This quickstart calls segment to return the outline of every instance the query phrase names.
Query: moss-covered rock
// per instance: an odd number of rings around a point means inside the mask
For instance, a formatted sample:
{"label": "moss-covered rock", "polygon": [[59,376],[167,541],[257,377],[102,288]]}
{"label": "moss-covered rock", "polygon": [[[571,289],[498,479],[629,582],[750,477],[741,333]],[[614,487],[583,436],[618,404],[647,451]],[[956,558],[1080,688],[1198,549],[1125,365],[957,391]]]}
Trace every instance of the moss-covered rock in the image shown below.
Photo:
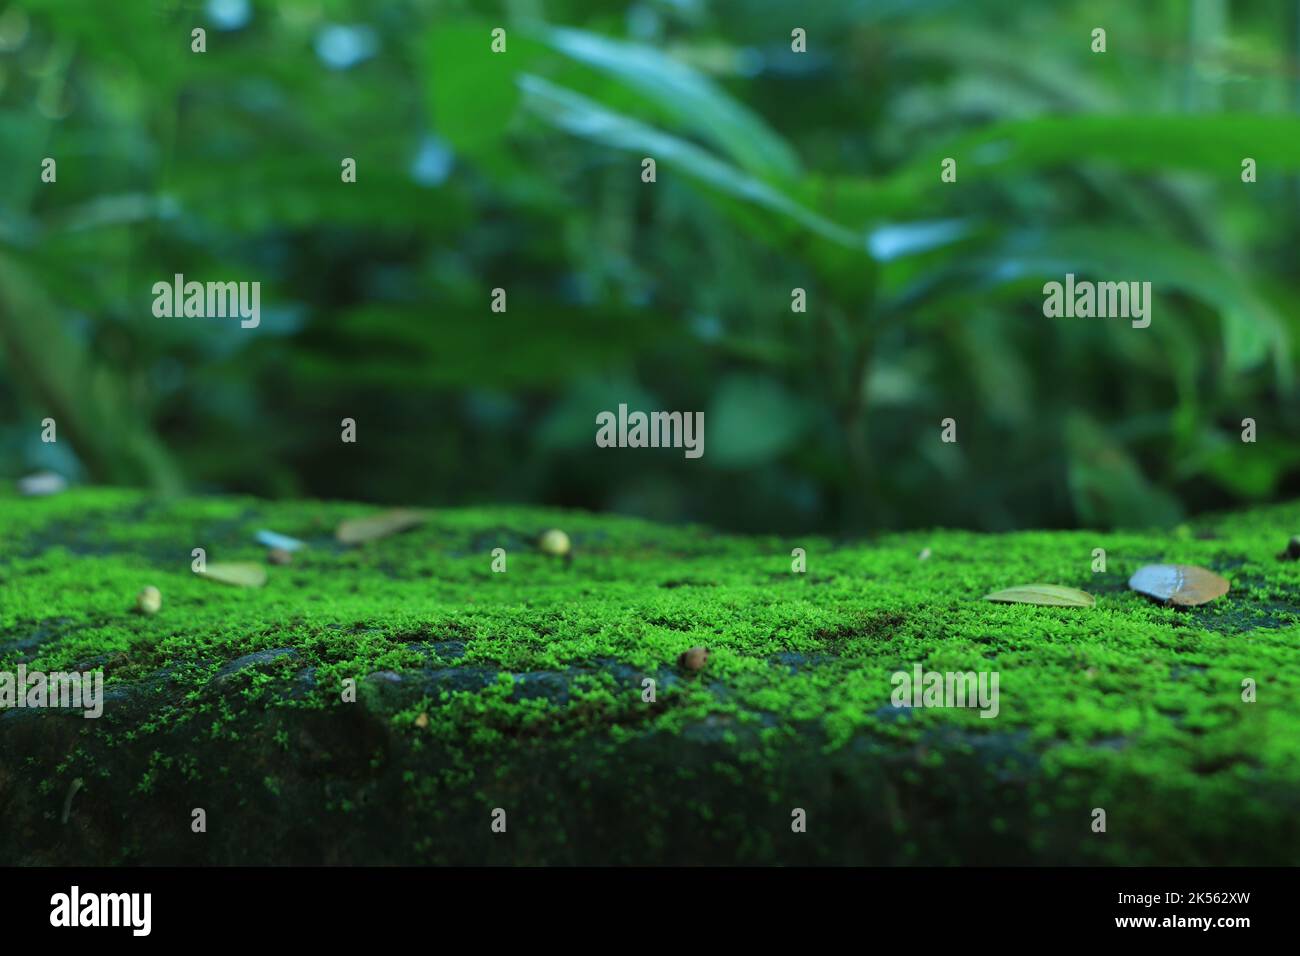
{"label": "moss-covered rock", "polygon": [[[855,542],[735,537],[608,516],[502,507],[433,512],[419,529],[352,548],[335,542],[336,523],[377,509],[337,503],[272,503],[236,498],[157,500],[126,491],[78,490],[48,499],[0,498],[0,670],[103,670],[107,697],[102,718],[28,708],[0,711],[0,859],[30,863],[665,863],[1296,863],[1300,856],[1300,564],[1277,556],[1300,522],[1300,505],[1210,519],[1175,533],[916,533]],[[918,665],[935,672],[998,672],[998,716],[986,720],[974,708],[895,708],[891,675]],[[1192,610],[1161,607],[1127,590],[1127,575],[1152,560],[1204,565],[1232,580],[1228,596]],[[228,587],[191,573],[191,549],[204,547],[208,561],[264,561],[259,528],[308,541],[261,589]],[[996,588],[1038,581],[1080,587],[1098,596],[1093,609],[989,604],[980,597]],[[563,559],[540,552],[536,536],[552,526],[568,533],[573,550]],[[160,613],[138,614],[135,597],[149,584],[162,590]],[[678,662],[694,646],[710,651],[698,673]],[[792,548],[807,550],[807,573],[792,573]],[[1106,549],[1107,571],[1093,573],[1093,549]],[[1094,807],[1106,810],[1106,833],[1093,832]],[[192,832],[194,809],[206,811],[207,832]],[[807,833],[792,831],[795,808],[806,811]],[[492,572],[494,548],[505,549],[505,573]],[[506,832],[493,832],[494,808],[505,810]],[[1243,701],[1244,680],[1255,681],[1257,701]]]}

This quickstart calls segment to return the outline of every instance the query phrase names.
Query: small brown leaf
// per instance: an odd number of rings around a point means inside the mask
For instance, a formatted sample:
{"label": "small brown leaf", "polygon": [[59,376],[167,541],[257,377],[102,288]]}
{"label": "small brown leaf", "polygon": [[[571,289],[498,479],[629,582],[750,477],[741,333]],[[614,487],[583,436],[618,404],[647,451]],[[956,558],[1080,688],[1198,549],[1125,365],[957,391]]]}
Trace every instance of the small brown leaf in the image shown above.
{"label": "small brown leaf", "polygon": [[349,519],[340,523],[336,531],[336,539],[345,544],[359,544],[393,535],[413,528],[421,524],[427,519],[423,512],[407,509],[396,509],[363,518]]}
{"label": "small brown leaf", "polygon": [[1226,579],[1203,568],[1186,565],[1155,564],[1142,567],[1128,581],[1129,588],[1163,603],[1179,606],[1191,606],[1203,604],[1222,596],[1228,592],[1230,585]]}
{"label": "small brown leaf", "polygon": [[208,563],[203,571],[196,572],[201,576],[218,582],[235,586],[254,588],[263,586],[267,579],[267,572],[261,564],[250,562],[236,562],[234,563]]}
{"label": "small brown leaf", "polygon": [[1091,607],[1095,605],[1095,597],[1079,589],[1047,584],[1030,584],[1001,590],[985,595],[984,600],[1001,603],[1022,603],[1047,606]]}

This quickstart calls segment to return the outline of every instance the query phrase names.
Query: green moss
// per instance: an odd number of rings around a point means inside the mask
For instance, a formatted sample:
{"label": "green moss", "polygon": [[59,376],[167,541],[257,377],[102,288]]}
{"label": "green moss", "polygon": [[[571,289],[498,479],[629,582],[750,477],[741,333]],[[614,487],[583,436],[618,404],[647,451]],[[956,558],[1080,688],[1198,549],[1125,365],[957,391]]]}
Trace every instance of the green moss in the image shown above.
{"label": "green moss", "polygon": [[[340,503],[270,503],[238,498],[157,500],[126,491],[79,490],[49,499],[0,498],[0,669],[102,669],[115,697],[99,722],[43,713],[24,738],[30,752],[0,755],[0,772],[35,794],[40,780],[84,775],[88,763],[141,796],[182,802],[175,834],[152,843],[117,815],[120,843],[109,853],[189,859],[188,808],[228,799],[225,821],[298,814],[319,827],[344,807],[360,836],[396,811],[409,815],[400,847],[338,850],[338,860],[640,861],[739,858],[755,861],[935,862],[1059,860],[1136,863],[1293,861],[1300,773],[1300,565],[1275,556],[1300,523],[1300,505],[1213,518],[1176,534],[1065,532],[982,535],[956,531],[893,535],[866,542],[734,537],[616,517],[514,508],[433,511],[421,529],[351,549],[332,540],[336,523],[374,509]],[[998,671],[1000,715],[982,720],[973,709],[893,709],[890,676],[917,663],[936,671]],[[1227,597],[1195,610],[1160,607],[1126,590],[1127,575],[1155,560],[1206,565],[1233,582]],[[264,527],[310,543],[262,589],[226,588],[191,573],[191,549],[204,547],[209,562],[265,559],[252,535]],[[1098,595],[1093,610],[993,604],[979,599],[995,588],[1041,581],[1079,587]],[[543,556],[532,543],[546,527],[562,527],[573,541],[572,561]],[[515,807],[508,841],[492,841],[486,822],[491,806]],[[693,676],[676,666],[679,653],[698,644],[711,649],[706,670]],[[159,615],[134,613],[135,594],[151,583],[164,595]],[[302,833],[286,852],[297,859],[332,859]],[[465,827],[470,835],[430,843],[421,827]],[[809,808],[809,833],[790,834],[790,807]],[[1091,808],[1107,808],[1108,833],[1091,833]],[[791,548],[807,549],[807,574],[791,573]],[[506,548],[508,571],[491,573],[491,550]],[[64,839],[33,819],[26,838]],[[1258,703],[1242,703],[1242,679],[1258,682]],[[1092,574],[1093,548],[1107,550],[1107,572]],[[346,680],[358,681],[358,704],[341,702]],[[655,703],[641,701],[646,676],[658,683]]]}

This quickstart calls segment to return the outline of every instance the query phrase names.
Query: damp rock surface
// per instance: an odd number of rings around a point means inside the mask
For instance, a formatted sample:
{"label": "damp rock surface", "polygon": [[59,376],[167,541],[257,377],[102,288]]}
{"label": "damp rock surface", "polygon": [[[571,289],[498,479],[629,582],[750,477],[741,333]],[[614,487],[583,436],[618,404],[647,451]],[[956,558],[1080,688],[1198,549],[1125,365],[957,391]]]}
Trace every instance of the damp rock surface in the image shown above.
{"label": "damp rock surface", "polygon": [[[121,490],[74,489],[43,499],[0,492],[0,672],[99,669],[105,677],[102,718],[47,708],[0,709],[0,858],[24,864],[604,864],[707,863],[784,864],[1294,864],[1300,847],[1300,562],[1277,561],[1278,528],[1300,528],[1300,504],[1201,519],[1193,536],[1158,532],[916,532],[858,542],[732,536],[614,516],[522,508],[430,509],[417,528],[355,545],[338,540],[335,528],[383,510],[358,504],[218,498],[161,499]],[[1156,561],[1205,567],[1229,579],[1229,593],[1199,608],[1162,607],[1126,589],[1129,574]],[[216,587],[191,572],[191,548],[224,563],[262,560],[257,531],[270,526],[307,544],[256,589]],[[935,705],[898,687],[920,674],[998,676],[996,707]],[[1021,581],[1048,581],[1097,595],[1092,609],[989,603],[981,596]],[[555,526],[572,539],[572,560],[557,561],[531,544]],[[134,598],[147,585],[167,595],[156,615],[135,613]],[[678,664],[691,648],[708,648],[707,666],[693,671]],[[190,831],[194,807],[207,810],[208,833]],[[807,572],[791,572],[791,548],[806,549]],[[492,549],[506,549],[508,571],[493,573]],[[807,811],[807,833],[791,832],[794,809]],[[64,821],[62,804],[75,778],[83,781]],[[506,833],[491,831],[493,809],[506,810]],[[1093,833],[1094,808],[1106,809],[1107,832]],[[1093,549],[1105,548],[1107,571],[1093,573]]]}

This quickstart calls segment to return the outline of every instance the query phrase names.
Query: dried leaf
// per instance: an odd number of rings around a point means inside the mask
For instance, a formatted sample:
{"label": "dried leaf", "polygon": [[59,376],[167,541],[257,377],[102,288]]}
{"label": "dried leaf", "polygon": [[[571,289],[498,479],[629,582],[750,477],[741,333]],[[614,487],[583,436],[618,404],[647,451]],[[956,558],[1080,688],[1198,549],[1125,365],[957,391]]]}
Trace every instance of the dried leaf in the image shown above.
{"label": "dried leaf", "polygon": [[1095,597],[1083,591],[1068,587],[1046,584],[1033,584],[1004,589],[985,595],[984,600],[1002,603],[1021,603],[1050,606],[1091,607],[1095,605]]}
{"label": "dried leaf", "polygon": [[1133,574],[1128,583],[1130,588],[1161,602],[1181,606],[1192,606],[1206,603],[1226,594],[1230,586],[1228,581],[1219,575],[1200,567],[1185,565],[1156,564],[1143,567]]}
{"label": "dried leaf", "polygon": [[263,586],[267,579],[267,572],[261,564],[250,562],[237,562],[235,563],[208,563],[203,571],[196,572],[202,576],[223,583],[235,586],[255,588]]}
{"label": "dried leaf", "polygon": [[396,509],[376,515],[355,519],[346,520],[339,525],[336,531],[337,540],[346,544],[359,544],[393,535],[413,528],[423,523],[426,519],[425,513],[407,509]]}

